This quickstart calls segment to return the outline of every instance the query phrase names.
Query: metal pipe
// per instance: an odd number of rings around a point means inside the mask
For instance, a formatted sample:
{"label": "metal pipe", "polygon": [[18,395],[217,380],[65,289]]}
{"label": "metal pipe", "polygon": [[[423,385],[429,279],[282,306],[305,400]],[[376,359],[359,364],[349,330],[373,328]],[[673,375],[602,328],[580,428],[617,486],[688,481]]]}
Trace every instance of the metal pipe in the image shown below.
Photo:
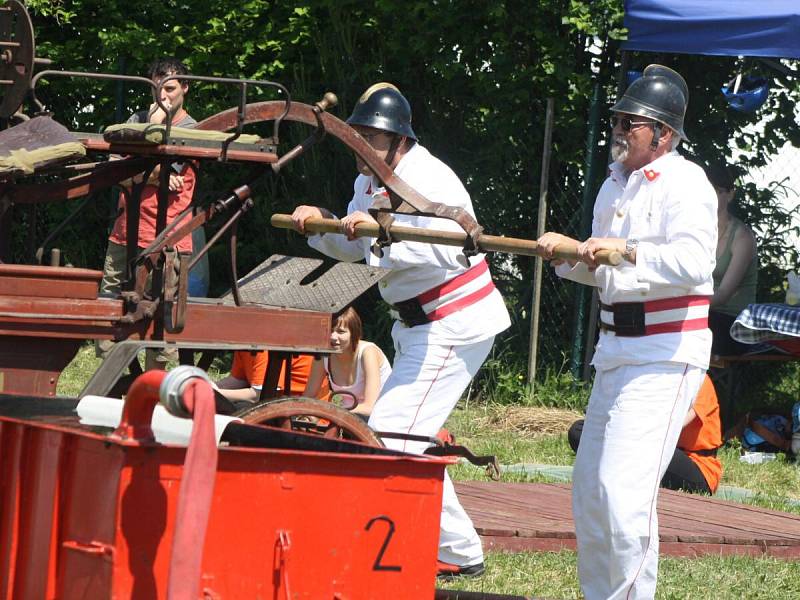
{"label": "metal pipe", "polygon": [[244,214],[244,210],[241,207],[235,214],[231,216],[229,220],[208,240],[206,244],[192,259],[188,266],[188,270],[191,271],[197,263],[208,251],[213,244]]}
{"label": "metal pipe", "polygon": [[160,386],[167,374],[165,371],[151,370],[136,378],[127,393],[119,425],[115,431],[109,435],[109,439],[120,440],[134,440],[142,444],[151,445],[156,443],[151,427],[152,413],[160,398]]}

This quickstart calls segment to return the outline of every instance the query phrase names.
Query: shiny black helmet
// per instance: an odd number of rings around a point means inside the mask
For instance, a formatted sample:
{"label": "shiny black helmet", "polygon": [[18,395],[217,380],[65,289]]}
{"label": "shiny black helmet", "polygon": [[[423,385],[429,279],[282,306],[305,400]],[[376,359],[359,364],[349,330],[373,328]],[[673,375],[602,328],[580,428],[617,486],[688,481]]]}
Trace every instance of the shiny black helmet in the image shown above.
{"label": "shiny black helmet", "polygon": [[395,133],[416,140],[418,140],[411,126],[411,109],[407,100],[394,85],[387,83],[376,83],[368,88],[359,99],[347,121],[351,125],[360,125]]}
{"label": "shiny black helmet", "polygon": [[629,85],[621,99],[611,108],[611,112],[617,112],[644,116],[655,120],[671,128],[683,139],[689,141],[683,129],[684,119],[689,97],[687,84],[681,75],[675,71],[662,65],[652,64],[645,68],[642,76]]}

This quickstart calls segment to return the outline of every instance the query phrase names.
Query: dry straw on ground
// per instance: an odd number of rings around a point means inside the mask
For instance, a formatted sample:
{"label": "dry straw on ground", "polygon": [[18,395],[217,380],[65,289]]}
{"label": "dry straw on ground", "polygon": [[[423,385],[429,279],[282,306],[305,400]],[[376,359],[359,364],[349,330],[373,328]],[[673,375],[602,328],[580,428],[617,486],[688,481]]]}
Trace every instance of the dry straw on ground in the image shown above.
{"label": "dry straw on ground", "polygon": [[482,418],[484,427],[504,431],[514,431],[529,437],[534,437],[539,435],[565,433],[575,420],[583,418],[582,412],[554,408],[532,407],[510,407],[506,406],[488,413]]}

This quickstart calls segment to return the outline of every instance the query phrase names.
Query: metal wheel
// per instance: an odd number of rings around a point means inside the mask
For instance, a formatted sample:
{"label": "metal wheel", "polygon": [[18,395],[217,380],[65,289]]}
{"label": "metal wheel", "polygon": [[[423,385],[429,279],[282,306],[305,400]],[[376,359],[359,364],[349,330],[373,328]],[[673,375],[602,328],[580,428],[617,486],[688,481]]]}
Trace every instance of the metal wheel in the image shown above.
{"label": "metal wheel", "polygon": [[32,77],[35,59],[35,49],[34,34],[32,22],[23,2],[16,0],[8,0],[3,3],[0,15],[0,40],[3,44],[0,54],[0,79],[8,82],[3,86],[2,97],[0,101],[0,117],[7,118],[12,116],[21,106],[24,101],[29,89]]}
{"label": "metal wheel", "polygon": [[383,447],[381,440],[363,420],[347,411],[332,404],[315,399],[302,397],[290,397],[265,402],[239,411],[235,415],[248,424],[268,425],[289,430],[315,433],[325,437],[357,441],[378,447]]}

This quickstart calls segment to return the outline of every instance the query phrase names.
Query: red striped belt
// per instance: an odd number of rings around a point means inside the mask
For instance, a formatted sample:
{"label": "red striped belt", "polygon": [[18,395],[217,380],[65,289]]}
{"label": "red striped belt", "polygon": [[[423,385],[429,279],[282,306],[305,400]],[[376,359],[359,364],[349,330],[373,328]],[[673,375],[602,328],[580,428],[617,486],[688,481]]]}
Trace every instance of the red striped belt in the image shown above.
{"label": "red striped belt", "polygon": [[394,303],[392,307],[399,315],[400,319],[409,326],[413,326],[439,320],[449,315],[464,309],[482,300],[494,291],[495,287],[490,275],[487,262],[483,259],[463,273],[437,286],[426,291],[414,298]]}
{"label": "red striped belt", "polygon": [[601,329],[623,337],[634,337],[657,334],[699,330],[708,328],[708,312],[710,301],[710,296],[681,296],[643,302],[623,302],[610,305],[601,304]]}

